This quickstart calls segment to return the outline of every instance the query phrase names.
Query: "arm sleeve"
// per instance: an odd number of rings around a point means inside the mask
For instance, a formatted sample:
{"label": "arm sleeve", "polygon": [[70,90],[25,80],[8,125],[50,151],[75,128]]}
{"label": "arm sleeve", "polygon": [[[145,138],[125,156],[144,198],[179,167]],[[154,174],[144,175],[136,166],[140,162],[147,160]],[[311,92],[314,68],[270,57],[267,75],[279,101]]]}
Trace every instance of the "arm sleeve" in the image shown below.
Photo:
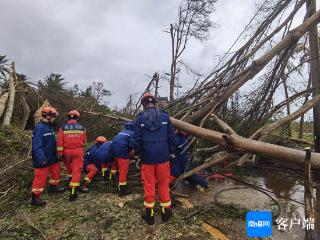
{"label": "arm sleeve", "polygon": [[130,132],[129,136],[128,137],[128,146],[129,150],[135,149],[133,148],[134,142],[133,138],[134,132]]}
{"label": "arm sleeve", "polygon": [[173,128],[169,117],[168,115],[168,119],[167,123],[168,121],[167,130],[168,138],[168,142],[170,153],[174,153],[177,146],[174,135]]}
{"label": "arm sleeve", "polygon": [[32,144],[32,149],[33,153],[38,161],[45,161],[46,159],[46,157],[44,153],[43,146],[43,130],[40,128],[36,128],[33,133]]}
{"label": "arm sleeve", "polygon": [[62,128],[59,128],[58,134],[57,149],[58,154],[61,155],[63,154],[64,146],[64,136]]}
{"label": "arm sleeve", "polygon": [[135,127],[135,130],[131,139],[129,142],[129,146],[130,148],[135,150],[135,151],[139,152],[141,151],[142,139],[142,135],[141,124],[138,118],[134,123]]}

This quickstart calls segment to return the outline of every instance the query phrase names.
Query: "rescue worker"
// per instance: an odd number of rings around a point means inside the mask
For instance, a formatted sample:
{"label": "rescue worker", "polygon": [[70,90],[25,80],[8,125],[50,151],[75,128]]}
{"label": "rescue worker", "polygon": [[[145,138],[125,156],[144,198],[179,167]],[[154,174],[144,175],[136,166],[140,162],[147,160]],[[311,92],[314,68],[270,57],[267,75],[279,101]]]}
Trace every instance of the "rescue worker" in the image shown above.
{"label": "rescue worker", "polygon": [[141,104],[143,105],[144,111],[138,115],[134,123],[135,128],[132,145],[135,153],[140,153],[141,161],[141,173],[144,189],[144,201],[145,211],[142,218],[150,225],[154,225],[155,186],[157,182],[162,219],[162,222],[167,222],[172,215],[170,194],[169,191],[169,181],[170,173],[169,156],[174,157],[174,152],[175,144],[174,135],[170,119],[168,114],[157,109],[155,105],[156,103],[155,97],[149,93],[145,93],[141,100]]}
{"label": "rescue worker", "polygon": [[77,189],[80,185],[81,170],[83,163],[84,147],[86,143],[86,131],[84,127],[80,124],[78,122],[80,116],[79,111],[73,110],[68,113],[68,122],[60,127],[58,134],[58,155],[59,159],[63,159],[66,167],[68,176],[72,176],[70,184],[70,192],[69,201],[75,201],[77,198]]}
{"label": "rescue worker", "polygon": [[134,130],[134,126],[132,122],[128,122],[127,124],[126,122],[124,129],[115,136],[112,141],[112,151],[113,157],[117,165],[117,166],[119,173],[118,187],[119,189],[118,194],[120,197],[125,196],[131,194],[131,193],[128,188],[127,181],[127,179],[130,161],[129,158],[129,151],[130,153],[129,145],[132,141]]}
{"label": "rescue worker", "polygon": [[[190,157],[187,149],[188,145],[187,138],[187,134],[184,132],[176,130],[175,135],[175,140],[177,145],[175,153],[175,157],[171,162],[171,170],[170,183],[171,183],[182,174],[190,170],[190,167],[188,167],[188,162]],[[197,187],[198,191],[203,192],[209,190],[208,184],[205,177],[201,176],[197,174],[194,174],[187,178],[186,179],[190,185]]]}
{"label": "rescue worker", "polygon": [[[113,158],[111,144],[112,146],[112,141],[106,141],[95,151],[94,156],[95,160],[102,166],[102,170],[103,176],[108,176],[106,175],[107,169],[108,167],[115,166],[116,169],[116,163],[115,163]],[[110,180],[112,175],[110,172]],[[111,170],[112,172],[112,167]]]}
{"label": "rescue worker", "polygon": [[58,112],[52,107],[44,107],[41,111],[42,118],[33,131],[32,136],[32,161],[34,169],[34,177],[32,185],[32,196],[31,205],[38,206],[42,206],[47,205],[45,201],[41,199],[41,195],[45,187],[47,178],[50,172],[49,189],[49,193],[60,193],[64,191],[64,188],[59,187],[59,185],[61,170],[60,164],[58,161],[56,144],[55,135],[52,125],[55,119],[58,115]]}
{"label": "rescue worker", "polygon": [[[87,173],[87,174],[84,179],[81,190],[83,192],[87,192],[89,191],[88,186],[93,179],[96,174],[98,173],[99,169],[106,168],[106,167],[101,164],[97,160],[95,156],[96,151],[100,148],[100,146],[107,141],[105,137],[103,136],[98,136],[95,141],[95,144],[90,147],[86,152],[84,159],[84,163],[83,168]],[[103,175],[104,171],[102,171]]]}

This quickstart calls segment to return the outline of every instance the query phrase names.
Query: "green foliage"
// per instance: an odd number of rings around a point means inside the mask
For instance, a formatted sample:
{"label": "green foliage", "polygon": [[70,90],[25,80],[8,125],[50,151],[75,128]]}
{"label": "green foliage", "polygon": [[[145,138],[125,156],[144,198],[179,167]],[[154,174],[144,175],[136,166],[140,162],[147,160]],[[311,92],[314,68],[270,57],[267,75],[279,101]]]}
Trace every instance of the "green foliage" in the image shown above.
{"label": "green foliage", "polygon": [[28,196],[30,185],[32,177],[31,159],[27,157],[31,149],[31,131],[24,131],[17,129],[0,129],[0,177],[1,175],[0,188],[1,195],[0,202],[0,216],[5,213],[13,210],[29,197]]}
{"label": "green foliage", "polygon": [[2,80],[6,78],[6,74],[9,72],[8,61],[8,60],[5,55],[0,55],[0,80]]}

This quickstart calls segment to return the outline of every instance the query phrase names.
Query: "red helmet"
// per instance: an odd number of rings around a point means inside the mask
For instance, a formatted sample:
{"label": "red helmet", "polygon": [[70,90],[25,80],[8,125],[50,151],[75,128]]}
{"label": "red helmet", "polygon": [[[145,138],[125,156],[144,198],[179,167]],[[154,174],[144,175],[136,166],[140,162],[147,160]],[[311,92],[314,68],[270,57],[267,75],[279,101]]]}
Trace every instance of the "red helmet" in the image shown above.
{"label": "red helmet", "polygon": [[107,141],[107,139],[103,136],[98,136],[95,141],[97,142],[95,143],[103,143]]}
{"label": "red helmet", "polygon": [[75,110],[71,110],[68,114],[69,119],[70,118],[74,118],[78,119],[80,117],[80,113],[79,112]]}
{"label": "red helmet", "polygon": [[149,93],[145,93],[145,95],[144,93],[141,99],[141,104],[144,106],[148,104],[149,103],[155,103],[156,101],[156,100],[153,94]]}
{"label": "red helmet", "polygon": [[59,114],[56,109],[50,106],[48,106],[44,107],[41,111],[41,113],[43,117],[48,116],[57,117]]}

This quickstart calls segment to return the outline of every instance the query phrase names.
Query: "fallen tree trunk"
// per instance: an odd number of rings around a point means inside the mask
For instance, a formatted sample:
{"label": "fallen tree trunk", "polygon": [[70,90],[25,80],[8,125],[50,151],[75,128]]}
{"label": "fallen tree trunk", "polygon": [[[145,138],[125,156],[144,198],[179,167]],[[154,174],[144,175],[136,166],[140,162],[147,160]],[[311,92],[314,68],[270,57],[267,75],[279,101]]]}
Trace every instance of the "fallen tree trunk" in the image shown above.
{"label": "fallen tree trunk", "polygon": [[[243,152],[262,155],[268,157],[272,160],[278,161],[283,160],[294,163],[299,164],[303,164],[305,155],[304,151],[268,143],[267,143],[245,138],[238,135],[229,135],[223,134],[219,132],[203,128],[172,118],[171,119],[172,123],[174,127],[189,134],[200,138],[209,140],[227,149],[231,149]],[[312,167],[315,169],[320,169],[320,153],[312,153],[311,158]]]}
{"label": "fallen tree trunk", "polygon": [[[245,138],[238,135],[229,135],[196,126],[174,118],[170,118],[173,126],[175,128],[185,132],[193,136],[208,140],[212,142],[221,146],[226,149],[233,150],[241,152],[262,155],[268,157],[272,160],[277,161],[283,160],[294,163],[299,164],[303,164],[304,162],[305,152],[303,151],[278,145],[267,143]],[[316,169],[320,169],[320,153],[312,153],[311,158],[312,168]],[[109,118],[109,116],[104,114],[98,113],[94,113],[91,115],[98,115],[104,117]],[[130,119],[119,117],[118,120],[120,119],[124,121],[131,121]]]}
{"label": "fallen tree trunk", "polygon": [[83,112],[89,115],[96,116],[100,116],[111,119],[112,120],[120,121],[125,122],[130,121],[132,120],[124,117],[122,117],[110,114],[99,113],[87,111],[85,111]]}

